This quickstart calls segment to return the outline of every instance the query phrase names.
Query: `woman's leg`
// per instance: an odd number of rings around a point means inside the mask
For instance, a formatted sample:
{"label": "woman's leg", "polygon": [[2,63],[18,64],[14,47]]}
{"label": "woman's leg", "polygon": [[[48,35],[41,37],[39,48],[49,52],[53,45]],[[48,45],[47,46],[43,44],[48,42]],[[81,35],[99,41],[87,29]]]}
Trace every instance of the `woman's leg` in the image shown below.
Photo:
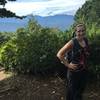
{"label": "woman's leg", "polygon": [[80,72],[82,71],[77,72],[73,72],[68,70],[67,75],[67,95],[66,100],[81,100],[82,98],[82,96],[81,95],[85,87],[86,82],[85,84],[86,81],[85,80],[86,76],[85,78],[86,75],[85,72]]}
{"label": "woman's leg", "polygon": [[80,74],[80,78],[79,91],[81,100],[82,100],[82,95],[85,89],[87,84],[88,72],[87,70],[83,70],[83,72],[82,70]]}
{"label": "woman's leg", "polygon": [[66,100],[78,100],[78,96],[76,95],[78,95],[78,91],[79,79],[78,73],[70,71],[71,70],[68,70],[67,77],[67,96]]}

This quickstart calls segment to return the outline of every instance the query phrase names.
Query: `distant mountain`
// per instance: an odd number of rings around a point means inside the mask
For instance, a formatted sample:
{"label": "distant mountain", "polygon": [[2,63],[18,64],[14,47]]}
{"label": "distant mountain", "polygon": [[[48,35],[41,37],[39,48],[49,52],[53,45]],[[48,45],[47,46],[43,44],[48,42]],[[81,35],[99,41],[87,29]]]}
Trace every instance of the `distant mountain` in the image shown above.
{"label": "distant mountain", "polygon": [[[74,17],[71,15],[56,15],[54,16],[49,16],[45,17],[39,16],[34,16],[35,20],[37,20],[37,21],[41,26],[46,27],[50,27],[51,29],[51,27],[60,29],[61,30],[65,30],[69,28],[70,26],[71,25],[72,25],[74,21]],[[31,15],[28,15],[27,17],[23,19],[9,18],[0,18],[0,31],[13,32],[17,30],[17,29],[21,27],[25,27],[26,26],[28,22],[31,17]]]}
{"label": "distant mountain", "polygon": [[35,17],[39,24],[45,27],[53,27],[58,28],[62,30],[68,29],[70,26],[71,25],[73,24],[74,20],[73,21],[73,16],[69,15],[57,15],[53,16],[46,16],[48,17],[35,16]]}

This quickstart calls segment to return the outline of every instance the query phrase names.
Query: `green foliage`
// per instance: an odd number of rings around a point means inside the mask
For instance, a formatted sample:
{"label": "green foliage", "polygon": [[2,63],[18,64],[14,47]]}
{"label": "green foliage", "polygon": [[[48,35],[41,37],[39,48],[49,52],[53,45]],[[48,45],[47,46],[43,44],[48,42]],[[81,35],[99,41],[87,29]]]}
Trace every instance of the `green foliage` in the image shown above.
{"label": "green foliage", "polygon": [[82,22],[86,21],[84,22],[89,24],[92,22],[97,22],[99,25],[100,21],[100,8],[99,3],[100,5],[100,0],[92,0],[90,1],[91,0],[85,2],[85,4],[81,7],[83,8],[81,8],[76,12],[75,19],[77,21],[84,21]]}
{"label": "green foliage", "polygon": [[17,40],[16,39],[17,43],[17,60],[18,64],[17,69],[19,71],[28,72],[32,72],[36,74],[39,72],[44,73],[45,71],[46,70],[53,69],[51,68],[55,66],[55,61],[57,49],[59,44],[58,45],[59,40],[57,36],[54,34],[50,34],[50,30],[46,29],[41,29],[41,31],[35,31],[39,33],[36,33],[32,34],[31,32],[30,34],[28,33],[22,32],[18,33]]}
{"label": "green foliage", "polygon": [[[48,72],[51,71],[49,70],[54,71],[55,67],[59,67],[57,66],[56,65],[56,54],[58,50],[61,46],[63,42],[62,36],[58,35],[57,33],[61,34],[59,33],[61,32],[55,29],[43,28],[39,25],[33,20],[31,21],[29,21],[29,23],[27,27],[25,29],[23,28],[18,29],[15,36],[2,47],[0,51],[1,57],[0,56],[0,61],[2,64],[6,69],[10,69],[12,68],[17,71],[22,73],[26,73],[31,72],[35,74]],[[64,37],[64,32],[63,35]]]}
{"label": "green foliage", "polygon": [[35,21],[34,17],[31,19],[30,19],[26,28],[26,31],[30,34],[36,34],[40,32],[42,27],[41,28],[40,24],[38,24],[36,20]]}
{"label": "green foliage", "polygon": [[100,24],[100,8],[99,3],[100,5],[100,0],[90,0],[86,1],[84,5],[82,6],[83,7],[78,10],[77,11],[75,15],[75,23],[77,23],[81,22],[85,23],[88,31],[87,31],[90,35],[94,35],[94,34],[97,30],[98,28],[99,30]]}
{"label": "green foliage", "polygon": [[0,50],[0,63],[4,66],[6,70],[11,69],[14,65],[15,67],[16,61],[16,47],[15,43],[14,45],[12,41],[8,41]]}
{"label": "green foliage", "polygon": [[13,33],[6,33],[8,32],[2,33],[0,31],[0,47],[6,43],[11,39],[12,36],[13,38]]}
{"label": "green foliage", "polygon": [[[92,44],[90,45],[91,47],[91,52],[90,63],[92,63],[94,65],[99,65],[100,63],[99,58],[100,60],[100,40],[97,40],[96,37],[93,41],[92,39]],[[99,35],[99,37],[100,37],[100,36]]]}

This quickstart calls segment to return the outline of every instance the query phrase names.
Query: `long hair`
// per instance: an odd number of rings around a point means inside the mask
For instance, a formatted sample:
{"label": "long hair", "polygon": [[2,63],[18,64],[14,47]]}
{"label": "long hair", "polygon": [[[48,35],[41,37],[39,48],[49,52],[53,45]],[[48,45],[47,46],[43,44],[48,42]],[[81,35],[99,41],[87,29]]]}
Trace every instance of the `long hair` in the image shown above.
{"label": "long hair", "polygon": [[72,34],[72,38],[74,38],[76,35],[75,30]]}

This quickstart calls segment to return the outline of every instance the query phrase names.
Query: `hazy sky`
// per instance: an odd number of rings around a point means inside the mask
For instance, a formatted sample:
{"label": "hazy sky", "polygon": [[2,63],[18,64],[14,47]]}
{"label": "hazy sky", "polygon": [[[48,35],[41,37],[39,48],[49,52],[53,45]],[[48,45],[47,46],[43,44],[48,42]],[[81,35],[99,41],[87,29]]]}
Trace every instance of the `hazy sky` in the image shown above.
{"label": "hazy sky", "polygon": [[77,9],[82,6],[85,2],[87,0],[17,0],[17,2],[8,2],[5,7],[9,10],[10,10],[14,12],[18,15],[26,15],[31,14],[35,15],[46,16],[58,14],[63,14],[74,15]]}

